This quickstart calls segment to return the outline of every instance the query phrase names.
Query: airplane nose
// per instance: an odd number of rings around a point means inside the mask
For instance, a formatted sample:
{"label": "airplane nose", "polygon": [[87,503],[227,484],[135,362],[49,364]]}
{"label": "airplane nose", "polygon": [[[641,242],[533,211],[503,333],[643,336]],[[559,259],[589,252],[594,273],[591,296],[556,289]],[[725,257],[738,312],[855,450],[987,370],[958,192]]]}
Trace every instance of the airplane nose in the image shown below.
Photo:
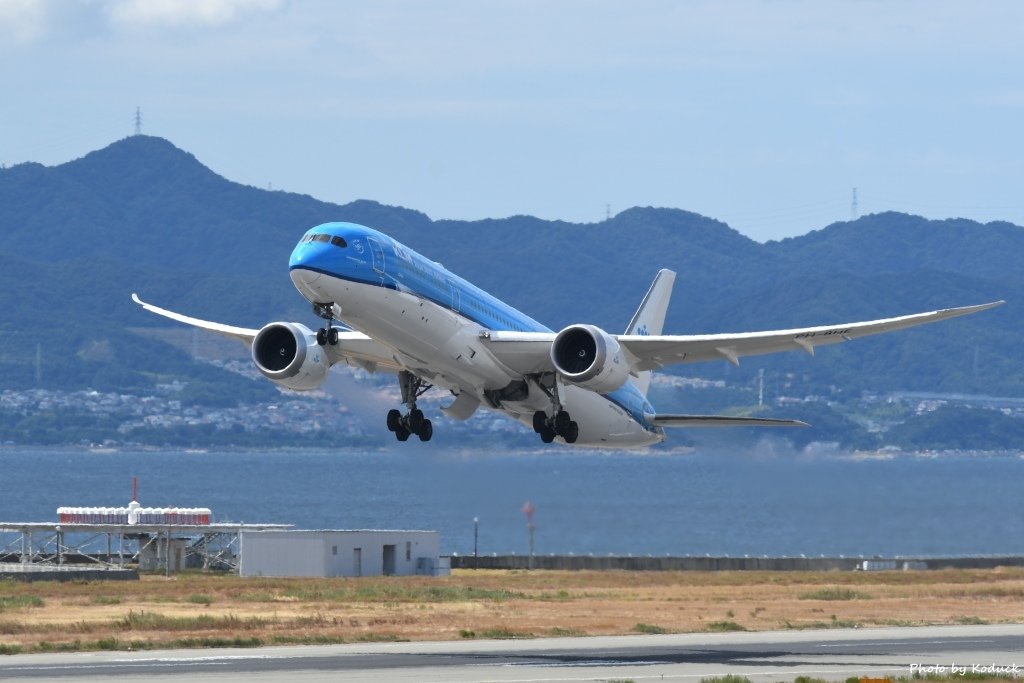
{"label": "airplane nose", "polygon": [[308,288],[313,286],[321,277],[320,273],[299,267],[290,269],[290,276],[294,284],[301,289],[304,287]]}
{"label": "airplane nose", "polygon": [[318,300],[318,294],[315,284],[322,277],[318,267],[319,255],[319,249],[312,245],[301,243],[292,252],[289,263],[289,273],[295,287],[308,299],[314,301]]}

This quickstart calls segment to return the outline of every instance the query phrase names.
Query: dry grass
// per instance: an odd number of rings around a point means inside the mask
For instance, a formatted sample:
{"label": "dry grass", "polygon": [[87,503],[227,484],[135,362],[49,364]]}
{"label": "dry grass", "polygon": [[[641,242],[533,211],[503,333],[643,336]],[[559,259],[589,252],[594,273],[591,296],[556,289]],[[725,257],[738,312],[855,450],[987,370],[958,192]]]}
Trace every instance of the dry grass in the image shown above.
{"label": "dry grass", "polygon": [[224,575],[183,574],[169,579],[150,575],[137,582],[0,583],[0,653],[73,649],[116,649],[162,647],[258,646],[262,644],[351,642],[407,639],[514,638],[580,635],[966,623],[1024,622],[1024,569],[894,572],[641,572],[457,571],[449,578],[403,577],[347,579],[247,579]]}

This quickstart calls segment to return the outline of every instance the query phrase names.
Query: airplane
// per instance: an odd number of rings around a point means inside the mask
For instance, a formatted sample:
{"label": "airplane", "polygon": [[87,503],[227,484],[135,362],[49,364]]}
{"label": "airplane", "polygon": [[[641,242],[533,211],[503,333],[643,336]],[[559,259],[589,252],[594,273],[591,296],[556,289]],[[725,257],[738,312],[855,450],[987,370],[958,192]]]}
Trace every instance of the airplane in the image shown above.
{"label": "airplane", "polygon": [[815,348],[983,311],[999,305],[1002,301],[871,321],[774,331],[696,335],[661,334],[676,273],[660,269],[624,333],[615,335],[591,324],[571,324],[557,333],[376,229],[348,222],[330,222],[308,229],[291,253],[289,268],[292,283],[326,324],[315,332],[299,322],[272,322],[257,330],[198,319],[148,304],[132,293],[133,300],[151,313],[245,342],[258,371],[277,385],[298,391],[320,388],[333,364],[343,363],[370,371],[396,372],[405,412],[393,408],[386,414],[386,427],[402,442],[415,435],[424,443],[433,437],[433,424],[417,406],[417,399],[434,386],[451,392],[452,401],[440,409],[450,418],[464,421],[481,408],[502,412],[537,432],[542,442],[591,447],[639,448],[665,441],[665,428],[735,426],[799,427],[808,425],[797,420],[710,415],[659,414],[646,398],[652,371],[674,364],[723,360],[738,366],[742,357],[794,350],[814,354]]}

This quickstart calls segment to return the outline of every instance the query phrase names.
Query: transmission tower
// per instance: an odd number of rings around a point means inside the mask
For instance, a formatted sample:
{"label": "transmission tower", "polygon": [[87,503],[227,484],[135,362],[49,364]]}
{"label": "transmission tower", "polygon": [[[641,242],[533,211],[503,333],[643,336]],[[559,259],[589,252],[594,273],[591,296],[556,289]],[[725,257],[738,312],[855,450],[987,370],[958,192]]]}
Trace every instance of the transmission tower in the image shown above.
{"label": "transmission tower", "polygon": [[134,118],[134,135],[138,136],[142,134],[142,121],[141,108],[137,106],[136,111]]}
{"label": "transmission tower", "polygon": [[852,191],[851,208],[851,220],[857,220],[859,214],[858,211],[858,204],[857,189],[855,186]]}

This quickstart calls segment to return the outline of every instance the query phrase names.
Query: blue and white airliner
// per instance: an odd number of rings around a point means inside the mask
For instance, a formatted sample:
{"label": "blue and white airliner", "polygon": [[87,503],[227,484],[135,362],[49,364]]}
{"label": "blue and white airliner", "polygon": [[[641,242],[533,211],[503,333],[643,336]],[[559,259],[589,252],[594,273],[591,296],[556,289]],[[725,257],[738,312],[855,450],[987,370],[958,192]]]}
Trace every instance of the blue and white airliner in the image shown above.
{"label": "blue and white airliner", "polygon": [[280,386],[299,391],[319,388],[333,364],[344,363],[369,370],[396,372],[405,410],[392,409],[385,422],[400,442],[414,435],[429,442],[433,426],[417,406],[417,399],[432,386],[449,392],[453,400],[441,410],[452,418],[466,420],[480,408],[502,412],[536,431],[543,442],[619,448],[642,447],[665,440],[665,427],[742,426],[807,426],[797,420],[658,413],[646,397],[651,371],[672,364],[723,360],[738,366],[741,357],[795,350],[813,354],[816,347],[974,313],[999,305],[1002,301],[865,322],[763,332],[673,336],[661,333],[676,273],[661,269],[623,334],[612,334],[590,324],[574,324],[555,332],[381,232],[353,223],[337,222],[318,225],[303,236],[290,256],[290,278],[326,324],[315,332],[298,322],[271,322],[258,331],[192,318],[132,298],[147,310],[171,319],[240,340],[251,348],[252,359],[260,373]]}

